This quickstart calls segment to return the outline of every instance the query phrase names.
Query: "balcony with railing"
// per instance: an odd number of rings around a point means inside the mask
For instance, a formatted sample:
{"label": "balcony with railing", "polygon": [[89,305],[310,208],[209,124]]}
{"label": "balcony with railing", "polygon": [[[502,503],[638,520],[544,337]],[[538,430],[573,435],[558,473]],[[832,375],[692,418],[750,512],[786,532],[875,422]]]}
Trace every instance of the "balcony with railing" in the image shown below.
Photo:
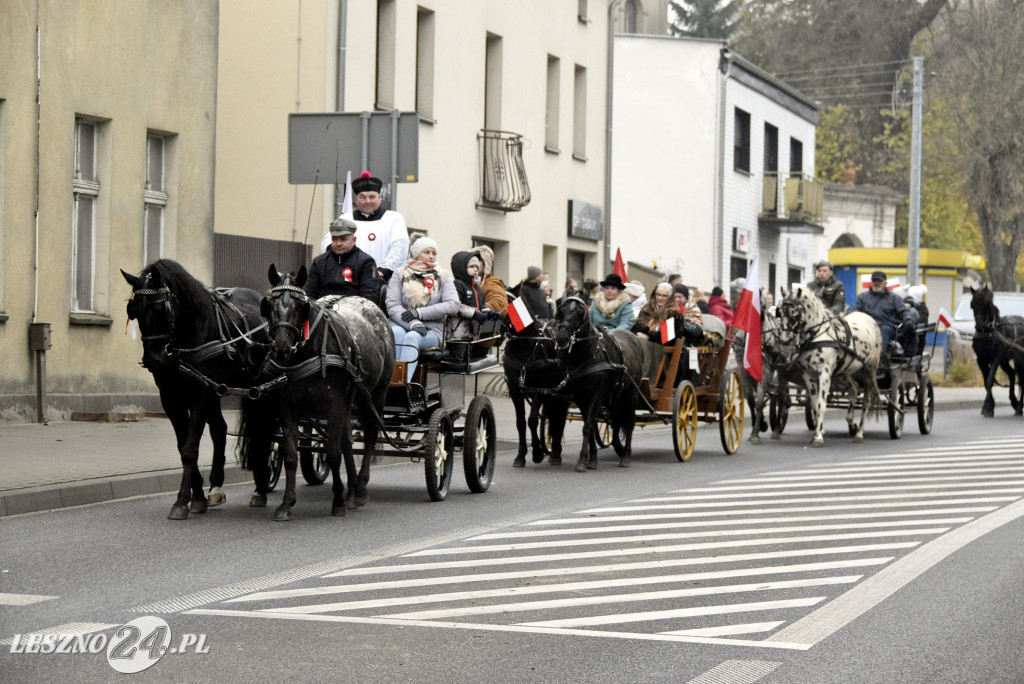
{"label": "balcony with railing", "polygon": [[763,199],[759,222],[762,227],[771,227],[782,232],[794,233],[823,234],[822,210],[824,193],[822,185],[808,176],[797,174],[781,174],[777,172],[765,172],[763,182]]}
{"label": "balcony with railing", "polygon": [[519,211],[530,202],[531,196],[522,156],[523,142],[521,135],[504,131],[484,129],[477,135],[481,176],[480,197],[476,206],[505,211]]}

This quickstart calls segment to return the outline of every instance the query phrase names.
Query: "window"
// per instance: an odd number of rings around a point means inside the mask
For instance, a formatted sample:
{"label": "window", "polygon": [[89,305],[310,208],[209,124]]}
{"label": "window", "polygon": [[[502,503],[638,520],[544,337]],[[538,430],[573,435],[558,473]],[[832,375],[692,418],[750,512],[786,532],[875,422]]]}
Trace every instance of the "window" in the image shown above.
{"label": "window", "polygon": [[730,282],[738,278],[745,278],[747,275],[748,263],[746,257],[740,257],[732,256],[730,259]]}
{"label": "window", "polygon": [[100,192],[100,186],[96,175],[97,145],[97,123],[78,117],[75,122],[72,233],[72,311],[93,311],[93,291],[95,270],[95,208]]}
{"label": "window", "polygon": [[772,294],[773,296],[776,291],[776,280],[777,276],[776,265],[775,263],[769,263],[768,278],[768,293]]}
{"label": "window", "polygon": [[567,279],[575,279],[582,290],[584,280],[586,261],[586,253],[569,249],[566,255],[566,275]]}
{"label": "window", "polygon": [[778,128],[765,122],[764,129],[764,166],[763,170],[765,174],[778,173]]}
{"label": "window", "polygon": [[574,80],[574,111],[573,158],[586,162],[586,107],[587,85],[587,71],[585,67],[576,64]]}
{"label": "window", "polygon": [[484,128],[490,130],[501,130],[501,102],[502,80],[502,37],[488,32],[486,38],[485,61],[485,99]]}
{"label": "window", "polygon": [[548,54],[547,61],[547,85],[545,119],[545,151],[559,153],[559,99],[560,77],[560,58]]}
{"label": "window", "polygon": [[633,34],[637,33],[639,9],[638,4],[635,0],[626,0],[624,11],[624,33]]}
{"label": "window", "polygon": [[802,142],[794,138],[790,138],[790,174],[796,176],[801,176],[803,169],[803,147]]}
{"label": "window", "polygon": [[578,0],[578,4],[577,15],[579,21],[585,23],[589,23],[588,12],[588,0]]}
{"label": "window", "polygon": [[434,12],[418,6],[417,13],[416,75],[416,110],[420,117],[433,120],[434,52]]}
{"label": "window", "polygon": [[750,114],[738,108],[735,108],[734,119],[733,141],[734,145],[734,169],[738,171],[750,172]]}
{"label": "window", "polygon": [[380,109],[395,109],[395,30],[396,25],[395,6],[395,0],[377,0],[376,71],[375,108]]}
{"label": "window", "polygon": [[144,193],[143,264],[148,264],[160,258],[163,254],[164,223],[168,200],[165,177],[166,140],[163,136],[151,133],[147,137],[146,160],[146,177]]}

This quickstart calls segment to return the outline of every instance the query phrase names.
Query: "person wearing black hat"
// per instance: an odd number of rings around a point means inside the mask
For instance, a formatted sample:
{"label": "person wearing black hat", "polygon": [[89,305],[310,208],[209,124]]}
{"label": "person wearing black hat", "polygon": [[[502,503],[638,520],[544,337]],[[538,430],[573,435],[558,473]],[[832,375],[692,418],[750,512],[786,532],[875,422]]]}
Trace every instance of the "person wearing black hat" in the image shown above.
{"label": "person wearing black hat", "polygon": [[331,244],[329,249],[314,259],[304,290],[309,297],[315,299],[330,295],[351,296],[361,296],[376,304],[380,292],[381,282],[378,277],[376,264],[373,258],[356,246],[356,222],[340,217],[333,222],[330,227]]}
{"label": "person wearing black hat", "polygon": [[542,269],[537,266],[529,266],[526,279],[521,284],[519,293],[525,302],[534,320],[542,320],[551,319],[553,315],[545,294],[541,289],[541,283],[544,275]]}
{"label": "person wearing black hat", "polygon": [[407,226],[404,218],[399,212],[385,209],[381,206],[381,190],[384,183],[367,171],[363,171],[359,178],[352,180],[352,190],[354,197],[353,212],[344,213],[340,217],[356,221],[357,228],[356,235],[365,252],[375,259],[380,276],[387,282],[395,270],[400,270],[406,266],[410,244]]}
{"label": "person wearing black hat", "polygon": [[[882,332],[883,354],[888,354],[890,344],[896,337],[898,328],[913,336],[918,316],[916,310],[905,307],[901,298],[887,288],[887,275],[882,271],[872,272],[870,289],[859,295],[852,310],[866,313],[876,320]],[[899,355],[900,349],[895,352]]]}
{"label": "person wearing black hat", "polygon": [[837,316],[842,316],[846,308],[846,302],[844,285],[835,277],[833,265],[826,260],[821,260],[815,264],[816,278],[807,284],[807,288],[821,299],[826,308]]}
{"label": "person wearing black hat", "polygon": [[600,284],[602,291],[594,298],[589,313],[590,320],[593,325],[602,329],[621,329],[631,331],[635,323],[631,298],[625,293],[625,284],[618,274],[613,273],[607,276]]}

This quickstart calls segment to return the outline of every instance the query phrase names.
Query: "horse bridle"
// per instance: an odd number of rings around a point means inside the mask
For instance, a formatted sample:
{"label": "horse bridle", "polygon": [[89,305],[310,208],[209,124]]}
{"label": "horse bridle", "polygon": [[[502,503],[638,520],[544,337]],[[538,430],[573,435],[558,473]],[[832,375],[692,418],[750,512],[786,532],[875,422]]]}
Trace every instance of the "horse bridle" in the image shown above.
{"label": "horse bridle", "polygon": [[142,342],[166,339],[168,347],[174,335],[176,298],[167,286],[156,288],[145,287],[151,279],[151,274],[147,274],[142,288],[133,291],[131,299],[138,297],[142,298],[142,308],[162,304],[165,317],[168,323],[168,332],[156,335],[141,335]]}
{"label": "horse bridle", "polygon": [[[571,351],[576,342],[585,339],[599,339],[603,336],[599,332],[595,335],[584,337],[578,337],[579,328],[575,328],[567,322],[563,321],[556,321],[552,328],[557,329],[565,329],[569,331],[569,340],[567,344],[563,346],[558,343],[557,338],[552,332],[552,340],[557,351],[566,350]],[[571,302],[576,302],[582,307],[585,313],[588,308],[587,303],[578,295],[573,295],[563,300],[562,307]],[[586,312],[584,315],[586,322]]]}
{"label": "horse bridle", "polygon": [[[283,283],[270,288],[268,299],[278,299],[288,294],[293,295],[305,302],[309,302],[308,296],[302,288],[287,283]],[[296,337],[296,342],[292,347],[293,353],[304,345],[306,341],[305,332],[296,325],[290,322],[284,321],[278,321],[270,324],[268,332],[272,337],[276,329],[282,328],[292,331]],[[310,325],[310,332],[315,328],[320,319],[319,315],[315,322]]]}

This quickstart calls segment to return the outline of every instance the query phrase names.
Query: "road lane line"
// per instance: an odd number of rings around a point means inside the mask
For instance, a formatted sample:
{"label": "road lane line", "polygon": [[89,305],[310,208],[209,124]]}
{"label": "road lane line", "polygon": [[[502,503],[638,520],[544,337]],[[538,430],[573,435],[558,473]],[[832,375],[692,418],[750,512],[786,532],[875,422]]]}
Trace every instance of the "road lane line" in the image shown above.
{"label": "road lane line", "polygon": [[1002,526],[1024,516],[1024,501],[1019,501],[961,527],[920,547],[867,579],[861,584],[791,625],[770,637],[766,641],[806,643],[810,648],[874,607],[929,569],[969,543]]}
{"label": "road lane line", "polygon": [[[779,503],[783,501],[772,501],[771,497],[794,496],[804,496],[822,493],[831,495],[824,498],[795,499],[792,501],[824,501],[836,499],[841,500],[873,500],[893,498],[907,498],[943,495],[955,495],[1024,493],[1024,480],[996,481],[992,486],[984,489],[974,490],[941,492],[932,490],[958,490],[962,485],[958,482],[946,484],[874,486],[855,487],[844,489],[829,489],[829,483],[819,483],[797,484],[796,487],[817,487],[813,490],[769,490],[750,487],[740,487],[722,488],[719,493],[701,496],[689,496],[677,499],[664,498],[660,501],[721,502],[708,504],[695,503],[681,506],[664,504],[656,505],[644,505],[649,501],[630,502],[629,507],[622,507],[621,510],[652,510],[680,508],[690,508],[701,505],[712,505],[729,506],[728,499],[740,499],[754,503]],[[862,494],[869,492],[892,492],[892,494],[867,496]],[[861,492],[861,496],[834,496],[838,494],[856,494]],[[977,487],[983,483],[973,482],[970,486]],[[866,483],[853,483],[862,485]]]}
{"label": "road lane line", "polygon": [[721,636],[760,633],[772,631],[779,626],[785,623],[785,621],[738,624],[713,627],[661,632],[663,634],[670,634],[694,636]]}
{"label": "road lane line", "polygon": [[782,664],[782,662],[731,660],[722,663],[714,668],[691,680],[686,684],[753,684],[769,674]]}
{"label": "road lane line", "polygon": [[[820,503],[834,501],[871,501],[927,497],[939,495],[953,495],[964,496],[977,494],[978,498],[954,500],[936,501],[936,505],[947,505],[951,503],[998,502],[1015,501],[1019,496],[988,497],[983,499],[981,495],[995,493],[990,490],[976,490],[965,492],[922,492],[899,494],[843,496],[806,497],[790,499],[769,499],[773,494],[758,494],[765,500],[745,501],[712,501],[682,504],[650,506],[618,506],[585,510],[578,513],[588,517],[575,520],[590,520],[599,522],[607,518],[590,517],[605,513],[653,511],[663,511],[687,509],[741,508],[768,505]],[[819,506],[813,507],[808,510],[833,510],[851,506],[847,505]],[[886,507],[920,505],[928,505],[933,502],[915,502],[899,504],[894,502]],[[860,506],[875,509],[879,507],[877,502]],[[1012,493],[1024,491],[1020,489],[1005,490]],[[531,524],[549,524],[542,521]],[[776,492],[775,496],[785,495]]]}
{"label": "road lane line", "polygon": [[[21,641],[24,642],[27,637],[48,635],[65,636],[79,636],[101,631],[120,626],[116,624],[78,622],[74,622],[31,632],[21,634]],[[14,636],[0,640],[0,646],[10,646],[13,642]]]}
{"label": "road lane line", "polygon": [[55,596],[10,593],[0,593],[0,605],[15,606],[23,606],[55,599],[59,597]]}

